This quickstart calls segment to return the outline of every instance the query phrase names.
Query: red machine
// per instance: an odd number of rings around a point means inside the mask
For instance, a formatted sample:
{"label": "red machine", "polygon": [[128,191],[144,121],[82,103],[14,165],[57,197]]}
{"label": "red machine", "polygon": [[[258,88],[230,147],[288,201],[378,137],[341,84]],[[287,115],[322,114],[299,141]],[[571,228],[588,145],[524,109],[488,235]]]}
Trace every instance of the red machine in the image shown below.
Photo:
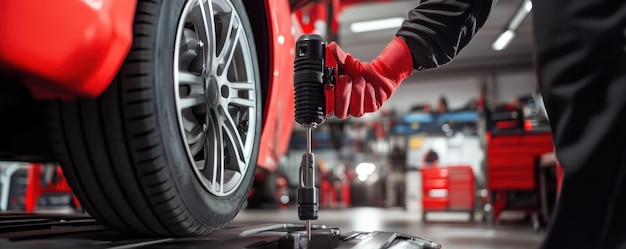
{"label": "red machine", "polygon": [[350,183],[349,178],[337,181],[330,181],[321,176],[320,193],[320,207],[351,207],[351,199]]}
{"label": "red machine", "polygon": [[470,215],[470,220],[473,220],[475,203],[475,188],[474,175],[471,166],[465,165],[460,166],[426,167],[421,169],[422,177],[422,220],[426,221],[426,216],[428,212],[439,211],[447,211],[468,212]]}
{"label": "red machine", "polygon": [[[25,212],[33,212],[36,210],[38,201],[41,196],[49,194],[67,194],[72,195],[72,203],[75,208],[80,207],[80,203],[75,195],[73,194],[71,189],[66,180],[61,168],[58,166],[54,166],[53,171],[49,178],[50,179],[42,179],[43,169],[44,165],[38,164],[31,164],[29,165],[25,199]],[[46,180],[46,185],[42,184],[43,180]]]}
{"label": "red machine", "polygon": [[553,152],[553,147],[551,133],[547,132],[534,133],[528,132],[518,132],[499,134],[487,132],[487,189],[491,195],[492,211],[492,217],[494,221],[499,221],[502,210],[518,210],[532,212],[538,208],[539,204],[533,203],[526,205],[515,205],[511,202],[513,198],[512,194],[519,193],[530,193],[538,190],[537,171],[539,158],[544,154]]}

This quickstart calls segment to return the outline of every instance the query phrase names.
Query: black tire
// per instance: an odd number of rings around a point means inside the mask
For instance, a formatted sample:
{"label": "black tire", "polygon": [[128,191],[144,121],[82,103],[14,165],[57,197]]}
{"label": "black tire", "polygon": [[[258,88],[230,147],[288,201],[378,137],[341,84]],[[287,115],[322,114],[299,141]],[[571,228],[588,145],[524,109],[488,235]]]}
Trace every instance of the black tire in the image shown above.
{"label": "black tire", "polygon": [[[213,194],[204,184],[196,168],[195,156],[188,154],[189,146],[181,131],[182,124],[174,85],[174,76],[178,66],[174,64],[177,32],[183,11],[188,1],[180,0],[139,0],[133,27],[134,33],[133,46],[112,85],[98,99],[85,99],[76,101],[51,103],[48,107],[48,117],[53,146],[70,185],[87,212],[100,222],[121,232],[147,235],[176,236],[194,236],[207,234],[228,224],[241,209],[251,185],[256,163],[261,126],[261,92],[257,58],[251,27],[241,0],[232,0],[232,10],[239,15],[243,30],[242,37],[249,46],[240,50],[249,49],[254,70],[251,83],[256,87],[248,92],[256,107],[251,109],[247,123],[254,118],[254,126],[246,127],[245,133],[253,143],[246,169],[230,192],[226,193],[223,178],[219,188],[226,194],[221,196]],[[229,152],[212,154],[227,157]],[[203,133],[205,140],[209,135],[205,129]]]}

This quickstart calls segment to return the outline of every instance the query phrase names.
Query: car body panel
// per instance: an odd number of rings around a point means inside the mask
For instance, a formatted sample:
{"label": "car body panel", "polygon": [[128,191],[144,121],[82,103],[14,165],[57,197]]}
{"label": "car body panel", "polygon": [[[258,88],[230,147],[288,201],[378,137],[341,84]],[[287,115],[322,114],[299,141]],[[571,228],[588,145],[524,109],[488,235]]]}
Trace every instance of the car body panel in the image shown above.
{"label": "car body panel", "polygon": [[268,19],[270,43],[270,64],[269,81],[267,99],[264,108],[264,120],[263,129],[260,142],[259,155],[257,163],[261,167],[271,172],[277,168],[279,158],[286,153],[294,123],[294,103],[293,98],[294,94],[293,81],[293,66],[296,27],[292,25],[292,17],[290,7],[288,1],[282,0],[266,0],[265,4],[268,11]]}
{"label": "car body panel", "polygon": [[0,38],[0,67],[12,71],[17,71],[23,75],[23,81],[36,99],[71,99],[84,96],[93,97],[97,96],[105,90],[115,76],[128,52],[132,43],[132,26],[137,1],[131,0],[59,0],[55,1],[38,0],[34,1],[0,1]]}

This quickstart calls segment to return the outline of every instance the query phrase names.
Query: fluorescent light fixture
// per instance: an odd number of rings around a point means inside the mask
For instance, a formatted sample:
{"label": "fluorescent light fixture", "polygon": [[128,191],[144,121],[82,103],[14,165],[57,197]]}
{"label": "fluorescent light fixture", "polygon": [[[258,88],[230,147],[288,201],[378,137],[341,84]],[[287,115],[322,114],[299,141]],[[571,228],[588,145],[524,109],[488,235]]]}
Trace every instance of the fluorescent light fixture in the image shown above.
{"label": "fluorescent light fixture", "polygon": [[390,18],[374,20],[369,21],[357,22],[351,24],[350,27],[351,31],[357,33],[373,31],[380,30],[397,28],[401,26],[401,25],[405,18],[399,17],[393,17],[395,18]]}
{"label": "fluorescent light fixture", "polygon": [[525,19],[532,9],[532,2],[529,0],[525,0],[520,7],[516,13],[513,17],[508,26],[508,29],[512,30],[516,30],[521,24]]}
{"label": "fluorescent light fixture", "polygon": [[515,32],[528,15],[532,9],[533,5],[531,0],[524,0],[524,1],[515,14],[509,24],[507,30],[502,33],[496,40],[492,45],[492,48],[497,51],[503,50],[508,46],[511,41],[515,36]]}
{"label": "fluorescent light fixture", "polygon": [[532,1],[530,0],[526,0],[524,4],[524,9],[528,12],[529,12],[532,10],[533,4],[532,6]]}
{"label": "fluorescent light fixture", "polygon": [[504,49],[508,46],[511,41],[515,36],[515,32],[514,32],[511,30],[507,30],[501,34],[500,35],[492,45],[492,48],[497,51],[503,50]]}

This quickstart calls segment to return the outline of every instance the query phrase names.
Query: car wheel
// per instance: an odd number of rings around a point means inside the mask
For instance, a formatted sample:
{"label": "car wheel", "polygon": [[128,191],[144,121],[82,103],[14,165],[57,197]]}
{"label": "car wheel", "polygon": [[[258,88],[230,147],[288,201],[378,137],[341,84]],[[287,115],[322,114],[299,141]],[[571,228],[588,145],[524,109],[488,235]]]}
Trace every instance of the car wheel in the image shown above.
{"label": "car wheel", "polygon": [[101,96],[95,99],[51,103],[47,108],[53,144],[69,183],[87,212],[102,223],[120,231],[147,235],[188,236],[202,235],[223,227],[239,212],[247,196],[255,170],[261,126],[261,90],[257,58],[250,24],[240,0],[152,0],[138,1],[133,30],[134,38],[132,47],[114,82]]}

